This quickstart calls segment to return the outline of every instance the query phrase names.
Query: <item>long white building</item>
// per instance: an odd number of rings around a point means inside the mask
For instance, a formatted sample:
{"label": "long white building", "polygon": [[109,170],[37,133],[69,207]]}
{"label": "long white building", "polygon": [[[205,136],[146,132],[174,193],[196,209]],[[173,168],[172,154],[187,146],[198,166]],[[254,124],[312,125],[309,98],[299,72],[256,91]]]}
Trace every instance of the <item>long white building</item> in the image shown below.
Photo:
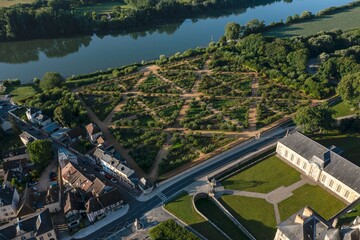
{"label": "long white building", "polygon": [[276,152],[285,160],[293,166],[300,172],[334,193],[349,203],[353,202],[360,197],[360,167],[352,163],[337,153],[336,148],[327,148],[304,135],[298,132],[296,132],[278,141]]}

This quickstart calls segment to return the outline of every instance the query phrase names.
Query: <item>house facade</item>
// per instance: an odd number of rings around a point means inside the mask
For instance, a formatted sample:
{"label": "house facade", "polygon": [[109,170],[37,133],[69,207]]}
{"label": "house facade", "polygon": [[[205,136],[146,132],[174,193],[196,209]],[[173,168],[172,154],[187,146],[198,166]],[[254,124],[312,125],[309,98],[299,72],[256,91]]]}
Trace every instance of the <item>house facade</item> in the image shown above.
{"label": "house facade", "polygon": [[26,112],[26,116],[27,118],[31,123],[36,124],[40,126],[44,127],[51,123],[52,122],[50,118],[45,115],[42,114],[42,111],[34,108],[28,108]]}
{"label": "house facade", "polygon": [[349,203],[353,202],[360,197],[360,168],[338,154],[334,148],[327,148],[313,140],[298,132],[296,132],[278,141],[276,151],[279,156],[288,163],[300,172],[313,180]]}
{"label": "house facade", "polygon": [[106,172],[114,176],[123,180],[133,187],[135,187],[135,184],[132,179],[135,178],[135,174],[134,170],[122,164],[120,160],[111,154],[99,148],[97,148],[94,153],[93,155],[96,159],[101,165]]}
{"label": "house facade", "polygon": [[19,136],[21,141],[22,141],[25,146],[30,142],[37,140],[37,138],[29,133],[27,132],[22,132]]}
{"label": "house facade", "polygon": [[86,213],[88,218],[90,222],[94,222],[95,220],[99,220],[105,217],[106,215],[123,207],[124,200],[120,192],[117,188],[114,189],[106,193],[102,194],[98,196],[95,196],[87,201],[85,205],[86,209]]}
{"label": "house facade", "polygon": [[1,188],[0,189],[0,221],[1,223],[8,222],[16,218],[17,213],[17,209],[19,201],[20,198],[18,193],[15,188],[5,186]]}

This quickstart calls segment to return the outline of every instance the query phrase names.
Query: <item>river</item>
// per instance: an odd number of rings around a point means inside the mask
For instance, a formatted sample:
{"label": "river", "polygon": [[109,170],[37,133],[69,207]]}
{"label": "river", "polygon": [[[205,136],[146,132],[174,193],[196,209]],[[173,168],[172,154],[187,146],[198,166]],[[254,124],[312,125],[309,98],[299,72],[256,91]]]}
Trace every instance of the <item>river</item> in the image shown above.
{"label": "river", "polygon": [[240,9],[225,10],[220,13],[213,13],[208,16],[184,20],[177,23],[168,24],[142,31],[102,36],[85,36],[66,38],[47,39],[24,41],[0,43],[0,80],[18,78],[24,83],[31,82],[34,77],[41,77],[46,72],[58,72],[64,76],[69,76],[75,74],[87,73],[111,67],[116,67],[146,60],[157,59],[161,54],[168,55],[201,46],[207,46],[212,40],[217,41],[223,35],[225,26],[229,22],[236,22],[242,24],[256,18],[264,21],[268,24],[274,21],[286,20],[287,16],[297,14],[307,10],[315,13],[323,9],[333,6],[339,6],[353,1],[351,0],[294,0],[290,2],[263,0],[259,5]]}

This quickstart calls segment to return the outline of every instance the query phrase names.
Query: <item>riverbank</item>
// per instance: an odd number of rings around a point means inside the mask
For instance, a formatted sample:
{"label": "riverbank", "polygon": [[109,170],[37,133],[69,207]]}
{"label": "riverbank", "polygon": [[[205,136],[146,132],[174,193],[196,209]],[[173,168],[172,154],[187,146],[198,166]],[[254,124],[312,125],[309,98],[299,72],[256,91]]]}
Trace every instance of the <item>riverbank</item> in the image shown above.
{"label": "riverbank", "polygon": [[351,0],[339,0],[335,3],[324,0],[317,0],[315,5],[312,0],[297,0],[290,3],[279,1],[267,5],[244,9],[234,9],[210,18],[201,18],[189,19],[180,23],[166,25],[140,32],[113,34],[105,36],[88,36],[69,38],[46,39],[16,42],[0,43],[0,80],[18,78],[24,83],[32,82],[34,77],[41,78],[45,72],[51,71],[57,72],[66,77],[73,75],[86,73],[109,68],[128,65],[136,62],[147,61],[158,58],[162,54],[167,56],[190,49],[208,46],[209,42],[218,40],[224,33],[225,25],[229,22],[237,22],[243,25],[255,18],[264,20],[267,25],[273,22],[278,22],[290,15],[299,14],[304,11],[318,12],[335,4],[341,5],[348,4]]}

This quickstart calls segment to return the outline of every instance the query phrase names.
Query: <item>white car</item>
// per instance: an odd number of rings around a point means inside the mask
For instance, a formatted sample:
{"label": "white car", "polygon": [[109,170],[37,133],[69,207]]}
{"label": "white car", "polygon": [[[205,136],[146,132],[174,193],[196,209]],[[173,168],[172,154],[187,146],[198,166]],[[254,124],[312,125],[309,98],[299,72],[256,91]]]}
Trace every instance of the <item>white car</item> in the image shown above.
{"label": "white car", "polygon": [[101,176],[102,175],[105,175],[105,172],[104,171],[100,171]]}

